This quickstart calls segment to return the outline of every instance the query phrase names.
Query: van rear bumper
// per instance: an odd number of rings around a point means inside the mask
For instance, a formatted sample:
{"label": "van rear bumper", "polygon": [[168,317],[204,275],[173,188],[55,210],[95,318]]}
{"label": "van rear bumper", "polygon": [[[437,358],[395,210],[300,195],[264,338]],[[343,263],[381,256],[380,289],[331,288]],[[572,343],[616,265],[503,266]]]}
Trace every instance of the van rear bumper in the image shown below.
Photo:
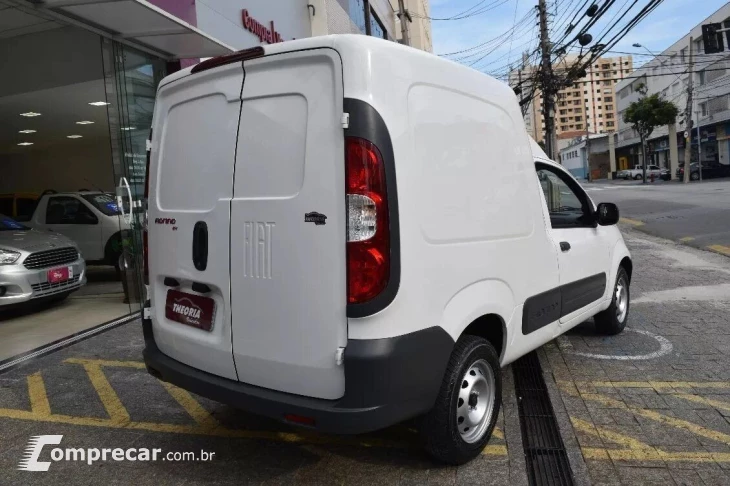
{"label": "van rear bumper", "polygon": [[224,378],[196,369],[171,358],[160,351],[155,342],[150,320],[142,320],[146,345],[143,355],[148,372],[157,378],[213,400],[250,412],[286,422],[285,416],[290,414],[314,419],[314,429],[336,434],[358,434],[380,429],[419,415],[431,409],[436,399],[454,343],[449,334],[438,326],[398,337],[375,340],[349,340],[345,353],[345,395],[337,400],[325,400],[296,395],[264,388]]}

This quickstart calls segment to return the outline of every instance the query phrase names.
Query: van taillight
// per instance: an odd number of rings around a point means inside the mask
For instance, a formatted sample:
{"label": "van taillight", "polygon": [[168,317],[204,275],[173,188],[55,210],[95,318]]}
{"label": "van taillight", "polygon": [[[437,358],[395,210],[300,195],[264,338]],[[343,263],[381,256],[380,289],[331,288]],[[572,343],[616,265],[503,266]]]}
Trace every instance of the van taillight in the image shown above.
{"label": "van taillight", "polygon": [[379,150],[373,143],[363,139],[352,137],[346,137],[346,177],[347,227],[347,298],[349,304],[364,303],[374,298],[384,290],[390,277],[390,238],[387,193],[383,159]]}

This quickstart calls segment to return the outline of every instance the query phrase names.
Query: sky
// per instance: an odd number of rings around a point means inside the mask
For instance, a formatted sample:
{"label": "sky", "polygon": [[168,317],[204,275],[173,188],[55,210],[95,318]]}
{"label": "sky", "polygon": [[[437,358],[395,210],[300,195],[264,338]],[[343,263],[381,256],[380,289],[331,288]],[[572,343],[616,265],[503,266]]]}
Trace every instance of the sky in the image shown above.
{"label": "sky", "polygon": [[[533,51],[537,46],[538,20],[536,16],[537,0],[430,0],[431,19],[442,19],[464,14],[460,18],[449,20],[432,20],[432,33],[434,54],[458,53],[446,56],[494,76],[502,76],[508,72],[510,65],[517,65],[524,50]],[[665,0],[612,49],[633,54],[635,68],[652,58],[645,49],[631,46],[638,42],[651,52],[658,53],[671,45],[727,2],[723,0]],[[573,15],[586,19],[583,14],[587,0],[547,0],[548,10],[551,14],[551,41],[559,40]],[[612,23],[612,17],[621,15],[634,0],[618,0],[589,31],[596,41],[605,27]],[[639,0],[618,25],[623,24],[648,3],[648,0]],[[468,11],[475,7],[471,12],[485,11],[469,16]],[[594,0],[601,6],[605,0]],[[481,47],[474,47],[488,41],[492,41]]]}

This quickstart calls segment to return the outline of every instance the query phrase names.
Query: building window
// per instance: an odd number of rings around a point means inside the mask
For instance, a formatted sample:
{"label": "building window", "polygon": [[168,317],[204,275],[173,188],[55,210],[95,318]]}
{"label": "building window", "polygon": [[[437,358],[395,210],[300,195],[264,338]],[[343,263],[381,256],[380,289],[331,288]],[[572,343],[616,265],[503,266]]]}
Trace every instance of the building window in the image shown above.
{"label": "building window", "polygon": [[583,128],[582,125],[583,124],[577,124],[576,127],[576,129],[581,130]]}
{"label": "building window", "polygon": [[613,100],[614,99],[610,96],[606,96],[605,98],[604,96],[604,101],[608,102],[612,102]]}
{"label": "building window", "polygon": [[373,9],[370,9],[370,20],[369,24],[370,28],[368,35],[381,38],[386,39],[388,38],[386,29],[383,24],[380,20],[375,13]]}
{"label": "building window", "polygon": [[704,85],[706,82],[706,74],[705,70],[703,70],[698,73],[699,81],[699,85]]}
{"label": "building window", "polygon": [[349,0],[349,11],[350,17],[361,33],[381,38],[388,39],[388,35],[384,25],[370,6],[370,0]]}
{"label": "building window", "polygon": [[368,29],[367,24],[366,16],[367,8],[367,0],[349,0],[349,14],[351,19],[358,28],[362,34],[367,34]]}
{"label": "building window", "polygon": [[607,121],[606,124],[607,127],[614,127],[614,122],[610,121]]}
{"label": "building window", "polygon": [[705,102],[699,104],[700,112],[701,116],[705,117],[706,115],[707,117],[707,103]]}

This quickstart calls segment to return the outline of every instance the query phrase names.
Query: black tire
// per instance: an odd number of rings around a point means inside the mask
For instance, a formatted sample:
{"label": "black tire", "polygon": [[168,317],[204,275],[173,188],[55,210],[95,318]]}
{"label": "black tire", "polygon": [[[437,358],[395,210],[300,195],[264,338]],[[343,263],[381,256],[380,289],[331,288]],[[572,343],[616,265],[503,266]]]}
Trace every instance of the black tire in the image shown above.
{"label": "black tire", "polygon": [[[607,335],[615,335],[621,333],[624,329],[628,320],[630,307],[630,281],[627,272],[623,267],[619,267],[612,293],[612,300],[609,307],[595,316],[594,321],[598,332]],[[625,298],[625,311],[620,308],[622,304],[618,301]],[[619,297],[619,293],[625,290],[625,295]],[[621,284],[622,290],[618,290]]]}
{"label": "black tire", "polygon": [[699,180],[699,173],[697,172],[692,172],[690,175],[690,180],[695,181]]}
{"label": "black tire", "polygon": [[[464,464],[479,455],[491,437],[499,412],[501,402],[502,386],[498,355],[492,345],[485,339],[470,335],[464,335],[457,342],[451,355],[435,405],[421,420],[420,427],[421,439],[426,450],[432,457],[441,462],[453,465]],[[464,427],[463,417],[457,417],[458,411],[474,410],[474,414],[478,414],[479,399],[484,407],[483,419],[475,425],[472,434],[476,433],[476,437],[469,437],[463,434],[460,427]],[[489,371],[491,370],[492,393],[484,392],[485,388],[477,388],[481,383],[490,383]],[[468,404],[458,396],[463,388],[469,394]],[[475,371],[474,377],[465,388],[467,374]],[[481,392],[474,399],[473,394],[477,389],[482,390],[485,396],[480,399]],[[486,375],[477,370],[485,369]]]}
{"label": "black tire", "polygon": [[636,174],[638,175],[634,176],[634,180],[639,180],[643,179],[643,176],[640,174]]}

